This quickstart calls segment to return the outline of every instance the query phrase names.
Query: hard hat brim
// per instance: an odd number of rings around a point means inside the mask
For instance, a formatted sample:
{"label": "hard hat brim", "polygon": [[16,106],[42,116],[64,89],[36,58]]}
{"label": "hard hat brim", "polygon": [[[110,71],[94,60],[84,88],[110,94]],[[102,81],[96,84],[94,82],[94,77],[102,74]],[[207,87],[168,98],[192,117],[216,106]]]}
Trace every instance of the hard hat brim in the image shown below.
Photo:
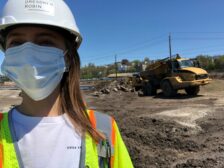
{"label": "hard hat brim", "polygon": [[[82,38],[79,32],[76,32],[70,29],[63,27],[51,24],[44,24],[34,23],[28,22],[24,22],[22,23],[16,23],[8,24],[0,25],[0,37],[1,35],[1,31],[11,27],[23,25],[36,25],[45,26],[49,26],[62,29],[62,30],[66,30],[71,34],[74,36],[76,44],[76,48],[78,49],[79,48],[82,41]],[[1,41],[0,42],[0,50],[4,51],[4,49],[1,43]],[[1,40],[1,37],[0,39]]]}

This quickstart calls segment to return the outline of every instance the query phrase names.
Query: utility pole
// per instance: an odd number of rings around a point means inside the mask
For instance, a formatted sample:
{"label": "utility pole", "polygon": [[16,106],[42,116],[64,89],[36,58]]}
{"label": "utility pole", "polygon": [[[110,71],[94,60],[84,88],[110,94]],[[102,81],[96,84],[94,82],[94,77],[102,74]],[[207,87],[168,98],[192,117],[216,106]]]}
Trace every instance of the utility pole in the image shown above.
{"label": "utility pole", "polygon": [[117,55],[115,53],[115,68],[116,78],[116,82],[117,80]]}
{"label": "utility pole", "polygon": [[169,49],[170,59],[171,61],[172,53],[171,40],[171,34],[169,34]]}

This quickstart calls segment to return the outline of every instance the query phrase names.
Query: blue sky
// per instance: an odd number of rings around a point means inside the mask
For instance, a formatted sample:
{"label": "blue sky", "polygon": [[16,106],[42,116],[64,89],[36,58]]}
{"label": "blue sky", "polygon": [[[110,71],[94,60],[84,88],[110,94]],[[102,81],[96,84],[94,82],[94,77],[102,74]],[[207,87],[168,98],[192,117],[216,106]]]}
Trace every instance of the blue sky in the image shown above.
{"label": "blue sky", "polygon": [[[65,0],[71,8],[76,18],[77,23],[83,37],[83,42],[79,50],[82,66],[90,62],[100,66],[114,62],[115,54],[118,60],[127,59],[132,60],[137,59],[142,60],[146,57],[153,59],[160,59],[169,56],[168,43],[168,36],[171,32],[172,40],[172,54],[178,53],[184,57],[194,57],[200,54],[206,54],[211,55],[224,54],[224,15],[223,10],[224,4],[224,0],[112,0]],[[1,9],[6,0],[0,0],[0,7]],[[0,52],[0,64],[4,55]]]}

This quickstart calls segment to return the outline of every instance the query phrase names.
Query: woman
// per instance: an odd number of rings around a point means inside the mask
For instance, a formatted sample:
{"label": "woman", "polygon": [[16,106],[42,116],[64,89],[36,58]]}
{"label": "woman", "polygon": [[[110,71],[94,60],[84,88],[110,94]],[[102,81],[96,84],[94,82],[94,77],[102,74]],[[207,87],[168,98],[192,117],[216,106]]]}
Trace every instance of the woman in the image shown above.
{"label": "woman", "polygon": [[79,86],[80,62],[77,50],[82,40],[74,18],[70,10],[63,0],[8,0],[3,10],[0,25],[0,33],[1,43],[0,47],[5,53],[5,57],[1,69],[2,73],[4,74],[17,84],[22,90],[21,96],[23,100],[21,104],[0,116],[1,123],[0,132],[0,168],[15,168],[19,167],[36,168],[70,168],[87,167],[94,168],[103,167],[126,168],[133,167],[129,155],[121,137],[115,121],[109,116],[91,110],[87,110],[82,98]]}

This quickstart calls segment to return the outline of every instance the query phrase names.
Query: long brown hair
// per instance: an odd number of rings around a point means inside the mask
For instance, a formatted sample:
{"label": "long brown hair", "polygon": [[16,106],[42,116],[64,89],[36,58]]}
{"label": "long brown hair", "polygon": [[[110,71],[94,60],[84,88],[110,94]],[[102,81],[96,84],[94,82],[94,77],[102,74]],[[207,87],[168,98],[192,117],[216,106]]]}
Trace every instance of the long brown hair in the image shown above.
{"label": "long brown hair", "polygon": [[60,95],[60,100],[62,111],[62,112],[67,113],[75,126],[82,134],[86,133],[86,132],[90,134],[93,139],[98,142],[99,141],[104,138],[104,136],[96,130],[93,127],[87,113],[87,109],[80,89],[80,58],[75,45],[76,44],[74,38],[73,39],[71,36],[66,38],[66,47],[68,48],[68,52],[66,54],[65,59],[67,66],[67,72],[65,72],[63,78],[61,82]]}

